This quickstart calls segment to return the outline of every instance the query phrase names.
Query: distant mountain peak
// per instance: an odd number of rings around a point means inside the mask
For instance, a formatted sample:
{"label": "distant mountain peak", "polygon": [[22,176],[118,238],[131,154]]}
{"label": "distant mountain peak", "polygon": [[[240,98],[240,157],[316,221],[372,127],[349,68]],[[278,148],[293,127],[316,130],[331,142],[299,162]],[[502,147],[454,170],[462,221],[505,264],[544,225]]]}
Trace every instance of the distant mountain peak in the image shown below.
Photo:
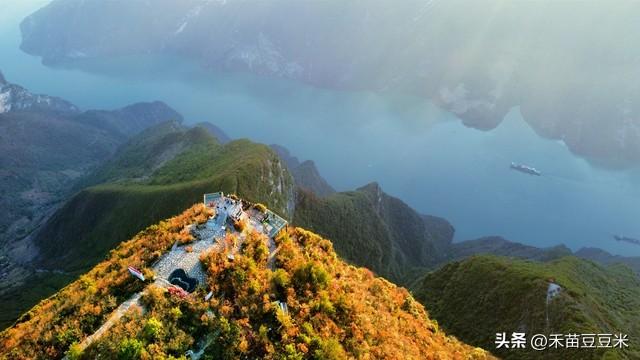
{"label": "distant mountain peak", "polygon": [[205,122],[201,122],[196,124],[195,126],[197,127],[201,127],[205,129],[213,136],[217,139],[219,143],[224,144],[225,144],[232,141],[231,137],[230,137],[219,127],[210,122],[206,121]]}
{"label": "distant mountain peak", "polygon": [[[636,59],[626,41],[590,41],[602,37],[623,38],[637,34],[640,27],[633,12],[614,7],[602,27],[591,26],[591,19],[601,13],[597,1],[577,7],[572,2],[560,1],[544,6],[539,2],[509,2],[508,6],[497,0],[468,2],[469,11],[459,12],[458,1],[376,1],[377,7],[365,1],[344,6],[342,2],[306,1],[257,1],[249,8],[244,1],[164,1],[161,6],[152,1],[72,1],[56,0],[25,18],[20,26],[22,37],[21,50],[42,57],[45,64],[73,64],[80,58],[107,58],[111,56],[140,54],[184,56],[215,71],[241,71],[293,80],[331,89],[382,92],[386,90],[426,98],[460,117],[465,125],[487,130],[497,127],[513,107],[519,107],[524,119],[542,136],[563,141],[571,151],[596,163],[633,166],[640,160],[638,110],[634,89],[640,77],[635,73],[619,78],[617,69],[634,68]],[[531,21],[514,27],[512,20],[532,16]],[[576,86],[578,78],[588,83],[608,86]],[[496,7],[502,8],[498,17],[490,11]],[[566,13],[571,13],[575,21],[566,22]],[[502,35],[477,37],[482,32]],[[125,29],[136,26],[135,34]],[[403,55],[389,58],[391,52]],[[469,51],[478,47],[487,51]],[[555,52],[557,56],[543,56]]]}
{"label": "distant mountain peak", "polygon": [[183,117],[165,103],[161,101],[154,101],[150,102],[141,102],[132,104],[124,107],[118,110],[128,115],[135,116],[156,115],[159,113],[164,113],[161,115],[166,117],[165,111],[171,114],[171,119],[179,123],[183,123]]}
{"label": "distant mountain peak", "polygon": [[371,197],[376,203],[381,204],[384,195],[386,195],[383,190],[379,183],[374,181],[374,182],[369,183],[357,189],[357,191],[363,192],[364,193]]}
{"label": "distant mountain peak", "polygon": [[173,109],[163,102],[158,101],[152,102],[142,102],[129,105],[119,109],[109,111],[105,110],[90,110],[83,113],[77,120],[86,124],[128,137],[135,135],[155,125],[167,122],[172,122],[174,130],[180,128],[183,120],[182,116]]}
{"label": "distant mountain peak", "polygon": [[615,264],[619,263],[623,264],[627,266],[633,270],[638,274],[640,274],[640,257],[615,255],[611,254],[606,251],[599,248],[589,247],[584,247],[575,252],[575,256],[585,259],[591,260],[601,264]]}
{"label": "distant mountain peak", "polygon": [[322,177],[315,164],[312,160],[308,160],[301,162],[297,157],[293,156],[287,148],[283,146],[275,144],[271,144],[270,147],[286,165],[293,176],[297,186],[301,188],[312,192],[319,197],[325,197],[335,193],[335,189]]}
{"label": "distant mountain peak", "polygon": [[78,113],[80,110],[73,104],[58,97],[38,94],[34,94],[21,86],[7,82],[2,73],[0,71],[0,114],[15,111],[51,111],[63,113]]}
{"label": "distant mountain peak", "polygon": [[512,257],[515,258],[542,261],[548,261],[572,255],[572,250],[562,244],[545,248],[541,248],[512,241],[499,236],[487,236],[476,239],[454,243],[448,250],[448,257],[444,262],[456,261],[480,254],[487,254]]}
{"label": "distant mountain peak", "polygon": [[289,168],[293,168],[297,167],[301,164],[300,163],[299,159],[291,154],[289,150],[285,147],[281,145],[275,144],[271,144],[270,146],[277,154],[286,164]]}
{"label": "distant mountain peak", "polygon": [[426,268],[438,263],[445,255],[453,238],[454,227],[445,220],[437,217],[421,215],[399,199],[384,193],[378,183],[374,182],[352,191],[335,193],[321,200],[304,192],[298,193],[294,224],[317,230],[333,240],[337,250],[340,255],[356,264],[366,266],[382,276],[401,283],[409,283],[413,275],[413,269]]}
{"label": "distant mountain peak", "polygon": [[375,193],[379,193],[382,192],[382,188],[379,183],[374,181],[375,182],[371,182],[357,189],[357,190],[362,191],[366,191]]}

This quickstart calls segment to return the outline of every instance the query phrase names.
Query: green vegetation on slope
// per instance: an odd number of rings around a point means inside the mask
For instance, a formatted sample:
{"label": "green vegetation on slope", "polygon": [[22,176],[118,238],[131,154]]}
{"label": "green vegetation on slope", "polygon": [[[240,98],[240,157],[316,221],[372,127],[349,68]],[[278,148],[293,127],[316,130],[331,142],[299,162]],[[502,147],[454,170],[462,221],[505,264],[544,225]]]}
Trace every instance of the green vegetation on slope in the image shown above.
{"label": "green vegetation on slope", "polygon": [[274,153],[266,146],[239,139],[222,146],[202,128],[184,129],[168,123],[149,130],[132,140],[118,155],[115,159],[104,166],[90,181],[94,183],[106,179],[111,182],[87,188],[81,191],[59,210],[53,216],[39,233],[35,240],[40,249],[38,262],[47,268],[63,268],[69,270],[85,269],[99,261],[108,251],[143,228],[162,219],[176,214],[190,205],[201,200],[203,193],[218,191],[237,194],[250,201],[265,203],[279,213],[289,216],[293,187],[291,177]]}
{"label": "green vegetation on slope", "polygon": [[451,240],[453,233],[452,227],[442,219],[421,216],[401,201],[385,194],[377,184],[371,184],[355,191],[338,193],[325,198],[320,198],[302,190],[298,195],[294,223],[312,230],[333,240],[337,251],[344,258],[356,264],[370,268],[378,274],[398,283],[407,283],[421,268],[429,266],[438,261]]}
{"label": "green vegetation on slope", "polygon": [[[81,182],[79,187],[120,180],[143,179],[151,174],[155,168],[160,166],[188,146],[191,139],[205,143],[207,139],[199,138],[197,131],[185,131],[178,121],[168,121],[155,126],[151,127],[131,139],[127,143],[120,147],[114,157]],[[215,142],[214,138],[209,142]]]}
{"label": "green vegetation on slope", "polygon": [[[463,261],[449,264],[438,270],[428,274],[414,286],[414,295],[430,310],[430,314],[449,332],[457,336],[465,342],[490,349],[495,349],[495,333],[526,332],[529,336],[535,334],[579,334],[618,333],[629,334],[630,347],[627,351],[599,349],[595,350],[581,349],[548,350],[542,353],[528,349],[496,351],[496,354],[507,359],[537,359],[544,355],[547,359],[636,359],[640,357],[636,344],[640,334],[640,281],[631,270],[623,266],[603,267],[592,262],[572,257],[566,257],[546,263],[491,256],[475,256]],[[551,280],[562,287],[561,292],[546,305],[547,289]]]}
{"label": "green vegetation on slope", "polygon": [[[34,106],[23,108],[21,103],[14,104],[11,111],[0,113],[0,132],[3,136],[0,141],[0,211],[4,215],[0,220],[0,243],[21,238],[39,225],[43,216],[51,207],[71,194],[73,186],[81,177],[86,175],[113,155],[117,148],[130,137],[147,127],[172,119],[181,119],[180,115],[163,103],[139,103],[121,109],[109,111],[98,111],[92,110],[80,113],[76,108],[60,99],[32,95],[16,85],[9,85],[17,89],[16,96],[27,96]],[[65,112],[57,107],[56,103],[65,103],[68,108]],[[8,101],[19,101],[16,97],[9,97]]]}
{"label": "green vegetation on slope", "polygon": [[59,206],[76,192],[78,182],[110,158],[125,141],[145,128],[172,119],[181,119],[180,115],[163,103],[138,103],[121,109],[106,111],[92,110],[81,112],[74,106],[61,99],[32,94],[17,85],[11,84],[4,86],[0,82],[0,92],[6,95],[4,100],[6,109],[0,113],[0,215],[0,310],[0,329],[9,325],[23,312],[38,301],[54,292],[73,279],[73,275],[38,271],[29,263],[37,250],[32,246],[31,237],[40,229]]}

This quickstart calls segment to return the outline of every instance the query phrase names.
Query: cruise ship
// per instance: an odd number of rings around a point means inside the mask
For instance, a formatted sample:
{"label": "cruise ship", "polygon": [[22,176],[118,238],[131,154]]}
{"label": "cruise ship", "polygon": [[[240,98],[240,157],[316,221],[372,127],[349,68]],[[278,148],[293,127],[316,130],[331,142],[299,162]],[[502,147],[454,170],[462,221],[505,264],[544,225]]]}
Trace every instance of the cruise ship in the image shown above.
{"label": "cruise ship", "polygon": [[540,171],[533,167],[532,167],[525,165],[512,162],[510,166],[511,169],[522,172],[528,174],[537,176],[541,176],[542,175]]}

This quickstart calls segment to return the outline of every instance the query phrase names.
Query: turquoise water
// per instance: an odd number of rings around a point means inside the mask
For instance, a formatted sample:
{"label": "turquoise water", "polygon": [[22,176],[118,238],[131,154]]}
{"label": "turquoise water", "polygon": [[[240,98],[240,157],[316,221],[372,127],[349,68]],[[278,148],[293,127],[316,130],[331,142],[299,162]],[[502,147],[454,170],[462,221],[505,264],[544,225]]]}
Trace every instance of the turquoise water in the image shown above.
{"label": "turquoise water", "polygon": [[[239,73],[217,73],[205,71],[197,65],[180,59],[164,57],[132,57],[80,63],[75,67],[83,70],[52,69],[41,65],[39,60],[20,52],[17,25],[22,18],[44,1],[37,0],[30,2],[10,3],[9,11],[0,16],[0,67],[9,81],[21,84],[33,91],[62,97],[83,108],[114,108],[138,101],[162,100],[182,113],[188,122],[211,121],[233,137],[247,137],[259,142],[282,144],[302,159],[313,159],[326,179],[339,190],[349,190],[372,181],[378,181],[388,193],[398,197],[422,212],[445,217],[456,227],[456,241],[488,235],[500,235],[512,240],[539,246],[548,246],[563,243],[575,249],[584,246],[596,246],[622,255],[640,255],[640,247],[616,242],[610,236],[617,233],[640,238],[640,175],[637,170],[613,171],[594,168],[582,159],[571,154],[562,143],[538,137],[521,118],[518,109],[513,109],[497,129],[487,132],[466,128],[452,115],[421,99],[391,94],[379,95],[367,92],[343,92],[318,89],[294,82],[265,78]],[[511,161],[533,165],[545,173],[542,177],[529,176],[508,169]]]}

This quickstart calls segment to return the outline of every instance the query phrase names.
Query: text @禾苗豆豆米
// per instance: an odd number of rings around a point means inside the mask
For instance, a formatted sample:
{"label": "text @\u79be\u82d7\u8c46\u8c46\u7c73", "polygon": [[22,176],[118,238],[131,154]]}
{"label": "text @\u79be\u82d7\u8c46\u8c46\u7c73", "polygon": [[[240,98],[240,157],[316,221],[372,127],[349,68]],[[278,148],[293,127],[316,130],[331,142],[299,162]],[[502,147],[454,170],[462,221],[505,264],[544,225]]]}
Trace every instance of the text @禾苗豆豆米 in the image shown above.
{"label": "text @\u79be\u82d7\u8c46\u8c46\u7c73", "polygon": [[533,334],[528,337],[526,333],[518,332],[513,332],[509,335],[505,332],[496,333],[495,344],[495,349],[511,349],[515,350],[522,349],[532,349],[537,351],[541,351],[553,349],[588,349],[611,348],[623,349],[629,347],[629,339],[627,334],[618,333],[616,334],[607,333],[595,334],[579,334],[575,333],[565,334]]}

